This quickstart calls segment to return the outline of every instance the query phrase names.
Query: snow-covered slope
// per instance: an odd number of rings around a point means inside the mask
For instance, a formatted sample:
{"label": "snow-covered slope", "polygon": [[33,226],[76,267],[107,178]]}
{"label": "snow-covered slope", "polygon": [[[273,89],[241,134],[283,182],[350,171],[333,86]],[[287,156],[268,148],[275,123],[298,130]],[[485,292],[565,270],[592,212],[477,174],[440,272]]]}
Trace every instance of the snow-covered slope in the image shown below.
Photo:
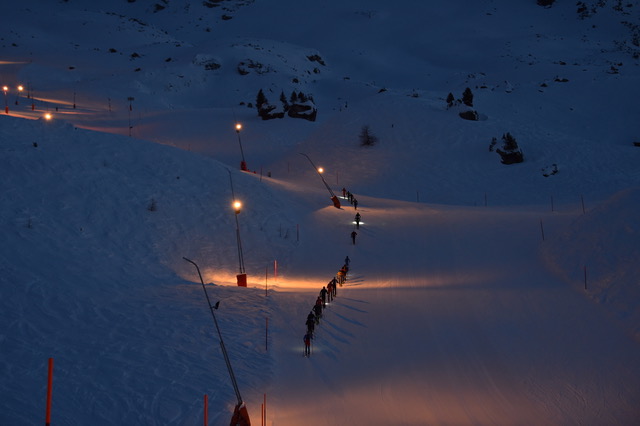
{"label": "snow-covered slope", "polygon": [[[0,29],[0,72],[8,114],[0,115],[0,312],[1,424],[34,424],[43,419],[47,358],[55,357],[54,424],[191,424],[203,421],[202,395],[209,394],[210,424],[227,424],[235,401],[198,275],[186,257],[199,263],[213,302],[222,301],[217,316],[243,396],[255,425],[267,393],[267,424],[633,424],[638,418],[640,360],[637,227],[640,147],[636,100],[640,94],[637,1],[589,3],[581,15],[574,4],[559,1],[550,8],[507,1],[390,4],[380,1],[271,2],[227,1],[190,4],[169,0],[151,4],[138,2],[77,1],[12,3],[3,14],[12,17]],[[311,360],[300,357],[304,320],[320,288],[334,275],[348,253],[353,262],[350,277],[319,325]],[[289,117],[261,122],[253,105],[261,88],[272,103],[296,90],[312,95],[319,112],[316,123]],[[323,183],[301,152],[326,169],[323,177],[337,194],[343,186],[356,195],[363,220],[355,246],[350,243],[354,210],[344,198],[342,210],[333,209]],[[506,167],[488,145],[508,131],[517,139],[526,161]],[[480,121],[465,121],[444,101],[450,91],[458,99],[471,87]],[[240,236],[250,287],[235,287],[238,270],[237,230]],[[365,124],[379,140],[374,147],[361,147],[357,137]],[[251,173],[239,172],[239,141],[243,148]],[[237,218],[229,205],[235,196],[245,204]],[[244,124],[240,135],[233,130],[236,120]]]}

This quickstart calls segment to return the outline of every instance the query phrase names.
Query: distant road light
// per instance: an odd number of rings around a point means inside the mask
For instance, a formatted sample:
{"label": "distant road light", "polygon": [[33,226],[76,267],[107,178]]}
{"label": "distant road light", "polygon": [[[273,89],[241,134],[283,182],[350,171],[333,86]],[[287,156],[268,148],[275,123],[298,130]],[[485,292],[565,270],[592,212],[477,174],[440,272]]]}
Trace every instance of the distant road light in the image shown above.
{"label": "distant road light", "polygon": [[240,211],[242,206],[242,203],[239,201],[234,201],[233,205],[234,211],[235,209],[236,214],[241,212]]}
{"label": "distant road light", "polygon": [[325,170],[321,167],[320,167],[317,169],[319,173],[323,173],[324,171]]}
{"label": "distant road light", "polygon": [[52,119],[52,114],[48,113],[47,112],[44,116],[45,120],[49,121],[50,120]]}

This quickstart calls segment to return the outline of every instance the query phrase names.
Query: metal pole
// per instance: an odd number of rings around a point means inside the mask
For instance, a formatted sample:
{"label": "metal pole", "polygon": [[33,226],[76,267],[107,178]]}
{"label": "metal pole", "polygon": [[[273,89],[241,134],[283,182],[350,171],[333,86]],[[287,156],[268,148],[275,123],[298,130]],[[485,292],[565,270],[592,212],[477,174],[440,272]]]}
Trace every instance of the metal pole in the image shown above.
{"label": "metal pole", "polygon": [[182,258],[195,266],[199,276],[207,301],[209,308],[213,318],[220,341],[220,344],[226,364],[239,405],[243,403],[239,390],[235,376],[232,369],[231,365],[223,340],[218,324],[214,311],[215,308],[216,310],[220,302],[217,302],[215,306],[212,306],[198,266],[195,262],[185,257]]}
{"label": "metal pole", "polygon": [[245,272],[245,268],[243,254],[242,245],[240,235],[238,217],[238,213],[237,211],[235,215],[236,223],[236,230],[237,246],[239,261],[239,270],[240,274],[244,274]]}
{"label": "metal pole", "polygon": [[[242,245],[240,236],[239,225],[238,217],[239,211],[235,211],[236,231],[237,247],[239,262],[239,268],[240,274],[245,273],[244,260],[243,256]],[[228,169],[229,176],[230,180],[230,186],[233,200],[235,201],[235,196],[232,179],[231,171]]]}
{"label": "metal pole", "polygon": [[240,129],[236,129],[236,131],[238,138],[239,145],[241,153],[242,162],[245,162],[245,159],[241,142],[240,133]]}

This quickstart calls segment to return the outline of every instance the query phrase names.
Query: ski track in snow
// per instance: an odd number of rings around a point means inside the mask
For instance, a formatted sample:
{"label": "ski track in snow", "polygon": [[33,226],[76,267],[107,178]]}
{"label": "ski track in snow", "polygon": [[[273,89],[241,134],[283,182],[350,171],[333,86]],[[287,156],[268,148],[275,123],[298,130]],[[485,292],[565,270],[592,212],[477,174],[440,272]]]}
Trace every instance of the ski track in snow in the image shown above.
{"label": "ski track in snow", "polygon": [[[624,332],[612,330],[607,316],[586,317],[574,313],[591,310],[588,300],[551,277],[540,262],[522,263],[521,259],[536,259],[542,243],[537,221],[542,217],[549,222],[549,229],[557,230],[571,218],[540,212],[517,212],[483,208],[441,211],[423,206],[407,220],[390,220],[393,210],[366,205],[360,209],[368,224],[359,230],[362,236],[356,246],[342,245],[353,261],[349,279],[325,313],[316,334],[312,358],[301,358],[304,320],[315,294],[295,294],[293,309],[282,311],[281,323],[287,343],[276,347],[276,382],[271,411],[273,424],[299,424],[312,419],[313,424],[327,425],[353,421],[359,424],[526,424],[536,419],[535,424],[621,424],[634,421],[638,412],[631,401],[638,398],[640,389],[629,371],[602,371],[600,365],[637,365],[623,348],[629,346]],[[391,255],[401,243],[425,255],[406,258]],[[349,213],[328,211],[337,223]],[[631,394],[619,399],[615,387],[625,387]],[[592,341],[607,340],[607,346],[594,351]],[[366,365],[366,369],[354,369],[353,365]],[[429,246],[432,250],[420,250],[421,245]]]}

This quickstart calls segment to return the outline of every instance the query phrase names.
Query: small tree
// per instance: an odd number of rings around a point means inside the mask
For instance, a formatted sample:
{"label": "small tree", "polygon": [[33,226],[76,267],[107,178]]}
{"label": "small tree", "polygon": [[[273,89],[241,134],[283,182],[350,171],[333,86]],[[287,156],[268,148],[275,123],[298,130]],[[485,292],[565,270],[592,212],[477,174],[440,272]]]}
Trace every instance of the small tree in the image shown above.
{"label": "small tree", "polygon": [[519,147],[516,140],[510,133],[507,133],[502,135],[502,147],[495,150],[501,157],[501,162],[504,164],[511,164],[520,163],[524,161],[522,150]]}
{"label": "small tree", "polygon": [[466,105],[470,107],[473,107],[473,94],[470,88],[467,87],[464,91],[462,97],[462,102]]}
{"label": "small tree", "polygon": [[289,104],[285,95],[284,92],[281,91],[280,100],[283,106],[283,108],[285,112],[288,111],[289,107]]}
{"label": "small tree", "polygon": [[267,103],[268,103],[268,101],[262,89],[260,89],[257,95],[256,100],[256,107],[259,111],[263,105]]}
{"label": "small tree", "polygon": [[446,99],[447,104],[447,108],[449,108],[453,106],[455,101],[455,97],[454,96],[450,91]]}
{"label": "small tree", "polygon": [[366,125],[362,127],[359,137],[360,142],[361,146],[372,146],[376,144],[378,140],[377,137],[372,134],[368,125]]}

